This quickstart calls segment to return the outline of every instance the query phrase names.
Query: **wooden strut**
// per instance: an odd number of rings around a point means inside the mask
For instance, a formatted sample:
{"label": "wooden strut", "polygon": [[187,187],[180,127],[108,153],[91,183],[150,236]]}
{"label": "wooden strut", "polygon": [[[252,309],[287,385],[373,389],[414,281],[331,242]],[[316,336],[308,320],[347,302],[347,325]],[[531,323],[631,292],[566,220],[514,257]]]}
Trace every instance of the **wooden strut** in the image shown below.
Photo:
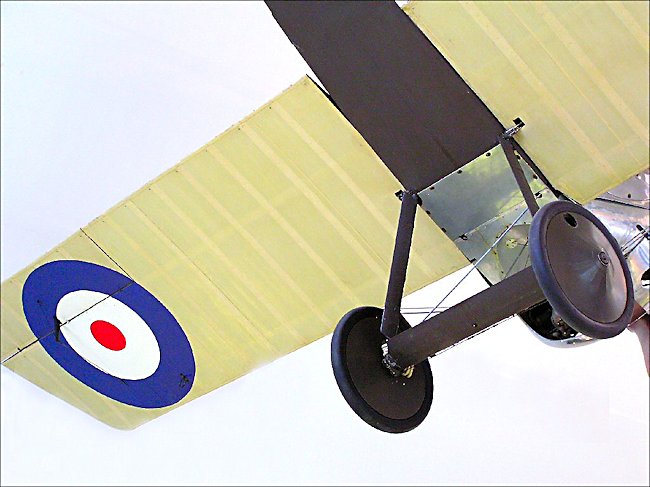
{"label": "wooden strut", "polygon": [[405,281],[417,207],[421,201],[416,192],[406,191],[398,193],[401,199],[401,206],[397,232],[384,309],[381,322],[381,333],[388,338],[397,334],[400,320],[401,303]]}
{"label": "wooden strut", "polygon": [[388,352],[384,361],[394,373],[421,362],[447,348],[478,334],[508,317],[521,312],[545,300],[544,295],[530,266],[500,282],[408,330],[398,333],[401,303],[414,227],[415,215],[419,199],[416,193],[406,191],[401,193],[401,208],[384,310],[381,323],[381,332],[387,338]]}
{"label": "wooden strut", "polygon": [[518,186],[523,196],[532,217],[539,210],[539,206],[526,178],[522,168],[517,158],[511,137],[506,135],[501,135],[498,140],[505,154]]}

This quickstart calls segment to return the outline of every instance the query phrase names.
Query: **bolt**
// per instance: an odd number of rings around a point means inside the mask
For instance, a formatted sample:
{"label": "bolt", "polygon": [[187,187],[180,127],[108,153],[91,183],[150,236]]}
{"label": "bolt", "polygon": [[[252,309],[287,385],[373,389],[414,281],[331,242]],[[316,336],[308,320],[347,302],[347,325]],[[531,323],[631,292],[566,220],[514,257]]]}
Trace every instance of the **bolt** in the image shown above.
{"label": "bolt", "polygon": [[610,262],[610,259],[607,253],[603,250],[598,254],[598,259],[603,266],[608,266]]}

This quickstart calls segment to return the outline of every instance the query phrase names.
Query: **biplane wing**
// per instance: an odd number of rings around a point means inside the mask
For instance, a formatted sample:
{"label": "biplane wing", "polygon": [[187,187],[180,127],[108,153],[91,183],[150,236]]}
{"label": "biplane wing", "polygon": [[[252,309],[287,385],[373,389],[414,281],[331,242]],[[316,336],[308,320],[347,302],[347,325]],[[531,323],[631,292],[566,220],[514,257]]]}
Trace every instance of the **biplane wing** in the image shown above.
{"label": "biplane wing", "polygon": [[[392,2],[268,2],[273,15],[322,81],[331,98],[306,78],[107,212],[43,257],[2,284],[2,363],[29,380],[114,427],[133,428],[327,334],[347,310],[364,305],[382,306],[400,207],[395,192],[402,189],[415,194],[479,158],[496,146],[509,121],[520,117],[526,125],[519,138],[519,151],[530,153],[552,185],[578,201],[585,202],[648,166],[647,30],[634,20],[647,14],[647,5],[414,3],[406,8],[414,23]],[[450,237],[412,203],[416,223],[405,289],[409,293],[469,264]],[[529,271],[491,291],[534,279]]]}
{"label": "biplane wing", "polygon": [[[339,389],[353,411],[371,426],[390,433],[408,432],[424,420],[432,403],[433,382],[428,359],[517,314],[542,337],[571,345],[614,337],[645,313],[640,304],[648,301],[642,274],[632,276],[628,259],[650,237],[644,208],[634,204],[631,192],[621,204],[630,214],[622,218],[625,236],[619,241],[583,204],[633,178],[643,188],[648,159],[648,4],[579,3],[423,2],[406,7],[414,23],[391,2],[285,2],[266,1],[280,26],[325,86],[341,110],[405,186],[384,308],[364,307],[350,310],[340,321],[333,334],[331,352],[332,367]],[[425,209],[492,286],[443,311],[431,310],[425,319],[412,328],[401,315],[401,300],[417,205]]]}
{"label": "biplane wing", "polygon": [[648,168],[649,120],[648,2],[437,2],[411,1],[404,10],[502,123],[509,124],[516,118],[521,118],[527,127],[518,134],[518,141],[554,186],[583,204]]}
{"label": "biplane wing", "polygon": [[[328,334],[348,308],[365,303],[382,303],[399,203],[394,194],[401,186],[363,139],[309,78],[305,78],[85,227],[36,262],[2,283],[2,363],[37,385],[114,427],[129,429],[139,425]],[[467,264],[467,260],[426,215],[418,223],[416,256],[408,278],[408,290],[415,290]],[[135,310],[144,323],[121,308],[122,302]],[[120,330],[124,340],[111,327],[96,322],[107,322]],[[150,326],[155,338],[142,330]]]}

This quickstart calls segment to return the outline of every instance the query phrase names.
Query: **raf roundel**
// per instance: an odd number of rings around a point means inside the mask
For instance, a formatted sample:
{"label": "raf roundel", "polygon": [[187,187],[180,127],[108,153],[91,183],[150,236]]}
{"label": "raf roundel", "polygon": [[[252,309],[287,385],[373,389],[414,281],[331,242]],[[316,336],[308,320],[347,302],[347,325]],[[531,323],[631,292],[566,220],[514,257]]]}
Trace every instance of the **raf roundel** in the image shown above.
{"label": "raf roundel", "polygon": [[98,392],[120,402],[142,408],[159,408],[177,403],[191,390],[195,374],[195,362],[190,343],[180,325],[168,309],[148,291],[128,277],[109,268],[83,261],[63,260],[46,263],[34,270],[28,277],[23,288],[23,307],[29,326],[45,350],[60,366],[77,379]]}

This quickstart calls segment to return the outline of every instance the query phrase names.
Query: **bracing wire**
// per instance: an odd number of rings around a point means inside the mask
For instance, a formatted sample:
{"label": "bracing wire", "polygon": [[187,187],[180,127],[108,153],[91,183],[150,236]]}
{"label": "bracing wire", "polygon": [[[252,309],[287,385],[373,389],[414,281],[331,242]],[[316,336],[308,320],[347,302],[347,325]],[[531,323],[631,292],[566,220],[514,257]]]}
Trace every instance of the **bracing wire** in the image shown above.
{"label": "bracing wire", "polygon": [[433,315],[435,311],[439,309],[441,305],[460,285],[478,266],[482,261],[498,244],[503,238],[519,221],[528,211],[526,207],[519,215],[481,256],[479,259],[472,264],[472,268],[462,277],[440,301],[437,305],[432,308],[422,321],[426,320]]}

